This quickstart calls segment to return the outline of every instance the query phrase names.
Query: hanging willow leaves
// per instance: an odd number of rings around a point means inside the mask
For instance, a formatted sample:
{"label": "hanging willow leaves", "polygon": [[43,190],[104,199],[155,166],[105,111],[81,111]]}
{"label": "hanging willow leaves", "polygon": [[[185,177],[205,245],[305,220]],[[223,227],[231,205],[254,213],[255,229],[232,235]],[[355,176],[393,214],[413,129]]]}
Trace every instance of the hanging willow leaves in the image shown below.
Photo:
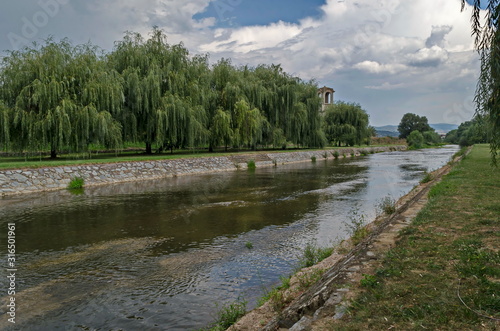
{"label": "hanging willow leaves", "polygon": [[7,151],[9,150],[10,146],[10,123],[11,121],[10,116],[10,112],[9,107],[8,109],[0,99],[0,145],[2,150]]}
{"label": "hanging willow leaves", "polygon": [[224,111],[220,107],[216,112],[216,113],[213,119],[213,123],[210,132],[210,146],[217,146],[221,144],[225,145],[225,149],[227,152],[227,147],[231,144],[233,137],[233,131],[231,127],[231,117],[229,113]]}
{"label": "hanging willow leaves", "polygon": [[[487,1],[474,0],[472,4],[468,0],[467,3],[472,5],[471,23],[472,27],[472,34],[475,38],[475,45],[480,55],[481,65],[480,75],[476,91],[475,101],[477,106],[476,116],[480,116],[486,119],[489,137],[490,147],[493,164],[497,163],[498,152],[500,149],[500,0],[491,0]],[[481,22],[481,4],[486,4],[485,13],[485,21]],[[466,1],[462,0],[462,10],[465,10]]]}
{"label": "hanging willow leaves", "polygon": [[[210,67],[207,55],[190,56],[183,44],[168,45],[166,35],[159,29],[154,27],[147,40],[137,33],[127,32],[122,40],[117,42],[112,52],[104,56],[91,44],[74,47],[66,40],[56,43],[49,39],[44,45],[13,52],[4,58],[0,73],[0,141],[3,149],[26,151],[51,150],[54,157],[59,150],[84,151],[92,142],[116,148],[121,145],[122,140],[133,142],[144,142],[148,154],[156,144],[159,150],[179,148],[209,147],[210,152],[219,145],[255,148],[271,145],[276,148],[283,148],[290,142],[302,147],[322,147],[326,141],[323,125],[324,120],[320,113],[321,101],[317,94],[317,83],[306,82],[285,72],[279,64],[237,67],[228,59],[221,59]],[[364,133],[356,128],[364,126],[368,119],[355,112],[346,114],[347,122],[338,127],[325,127],[331,134],[340,135],[342,143],[359,143]]]}
{"label": "hanging willow leaves", "polygon": [[371,134],[368,126],[369,122],[368,114],[363,110],[359,104],[342,102],[341,101],[327,107],[325,117],[324,131],[329,142],[340,146],[344,144],[348,146],[360,145]]}
{"label": "hanging willow leaves", "polygon": [[[121,110],[122,95],[120,83],[113,74],[108,78],[101,59],[96,54],[97,49],[90,44],[74,47],[66,40],[56,43],[49,39],[40,47],[36,46],[11,53],[4,60],[1,76],[3,81],[2,96],[7,107],[11,109],[11,116],[8,130],[4,126],[4,131],[9,131],[13,150],[36,152],[48,148],[54,158],[59,150],[85,151],[90,143],[102,143],[109,147],[118,148],[121,143],[120,129],[110,112],[117,113]],[[99,119],[98,115],[106,120]]]}
{"label": "hanging willow leaves", "polygon": [[[205,91],[209,88],[200,86],[208,82],[207,75],[204,66],[208,66],[202,57],[196,57],[190,61],[188,52],[182,44],[172,46],[168,44],[165,34],[159,28],[154,28],[148,40],[144,41],[139,34],[127,33],[122,41],[118,42],[114,50],[109,56],[109,63],[123,76],[125,106],[121,121],[124,128],[124,139],[139,140],[146,144],[146,153],[152,153],[152,146],[155,142],[161,149],[188,146],[202,141],[206,130],[202,128],[205,116],[198,113],[205,111],[197,105],[207,105],[209,97]],[[198,96],[194,94],[199,87],[200,92]],[[202,74],[196,78],[197,73]]]}

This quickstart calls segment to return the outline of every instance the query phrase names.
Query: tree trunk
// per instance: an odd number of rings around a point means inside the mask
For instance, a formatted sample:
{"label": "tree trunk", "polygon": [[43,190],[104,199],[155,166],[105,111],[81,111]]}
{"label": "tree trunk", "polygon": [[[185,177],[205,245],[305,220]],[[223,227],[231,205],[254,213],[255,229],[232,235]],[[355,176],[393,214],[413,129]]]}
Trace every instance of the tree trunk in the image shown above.
{"label": "tree trunk", "polygon": [[152,154],[152,144],[148,142],[146,142],[146,154]]}
{"label": "tree trunk", "polygon": [[210,143],[209,148],[209,153],[213,153],[214,151],[213,147]]}
{"label": "tree trunk", "polygon": [[52,159],[56,159],[57,157],[57,151],[55,150],[51,150],[50,154],[50,158]]}

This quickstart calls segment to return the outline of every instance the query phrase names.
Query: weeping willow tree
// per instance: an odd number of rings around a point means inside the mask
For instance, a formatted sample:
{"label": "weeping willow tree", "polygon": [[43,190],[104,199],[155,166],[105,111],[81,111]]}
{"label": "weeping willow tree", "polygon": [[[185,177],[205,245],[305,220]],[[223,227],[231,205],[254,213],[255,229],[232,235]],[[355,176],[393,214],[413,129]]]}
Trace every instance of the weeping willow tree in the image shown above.
{"label": "weeping willow tree", "polygon": [[340,146],[344,144],[348,146],[360,145],[370,134],[368,114],[363,110],[359,104],[338,101],[333,105],[327,107],[325,117],[324,130],[327,138],[330,143]]}
{"label": "weeping willow tree", "polygon": [[57,43],[50,39],[40,46],[36,45],[12,52],[4,58],[1,73],[1,83],[0,97],[3,101],[2,112],[2,136],[5,144],[18,151],[36,152],[49,148],[52,158],[56,157],[58,151],[68,149],[74,151],[85,151],[91,143],[103,144],[110,148],[118,148],[121,143],[121,127],[112,116],[120,111],[123,98],[120,82],[114,73],[106,71],[102,61],[97,54],[98,49],[90,44],[74,47],[66,40]]}
{"label": "weeping willow tree", "polygon": [[1,149],[5,151],[9,151],[10,147],[10,131],[11,113],[9,108],[5,106],[3,102],[0,99],[0,143]]}
{"label": "weeping willow tree", "polygon": [[235,134],[235,143],[239,146],[244,145],[254,150],[255,150],[257,145],[262,142],[263,134],[265,130],[268,130],[269,125],[265,116],[261,114],[260,110],[256,108],[250,108],[249,104],[244,100],[241,100],[235,104],[233,130]]}
{"label": "weeping willow tree", "polygon": [[35,151],[50,149],[54,158],[59,150],[68,149],[79,151],[85,150],[93,142],[116,148],[123,141],[144,142],[147,153],[151,153],[154,145],[160,150],[188,147],[208,146],[210,151],[219,146],[246,147],[254,149],[260,146],[286,147],[288,142],[305,147],[321,147],[326,143],[322,125],[323,119],[319,112],[321,105],[315,82],[305,82],[286,73],[280,65],[260,65],[254,68],[234,66],[230,60],[222,59],[210,66],[207,55],[190,56],[183,44],[170,45],[161,29],[154,28],[147,39],[136,33],[128,32],[121,41],[116,42],[113,51],[105,56],[99,56],[96,48],[90,44],[74,47],[66,40],[56,44],[50,40],[40,47],[36,46],[9,54],[3,61],[0,74],[0,142],[4,149]]}
{"label": "weeping willow tree", "polygon": [[222,143],[225,147],[225,151],[227,151],[229,145],[232,144],[234,138],[234,134],[233,130],[231,126],[231,116],[226,110],[225,112],[222,108],[218,108],[212,120],[212,124],[210,130],[210,147],[221,145]]}
{"label": "weeping willow tree", "polygon": [[[485,118],[487,123],[490,146],[493,163],[497,163],[498,152],[500,149],[500,30],[500,0],[492,0],[486,1],[474,0],[472,4],[472,33],[475,38],[475,45],[480,55],[481,65],[481,70],[476,92],[475,100],[477,107],[477,114]],[[485,5],[485,22],[481,21],[481,4]],[[462,0],[462,10],[464,10],[466,5],[466,1]]]}
{"label": "weeping willow tree", "polygon": [[[208,133],[205,127],[206,116],[204,106],[208,105],[210,97],[202,93],[208,89],[203,86],[208,82],[207,62],[203,57],[196,57],[190,61],[188,52],[182,44],[176,45],[169,45],[165,34],[159,28],[154,28],[148,40],[144,40],[140,34],[127,32],[122,41],[117,42],[113,51],[109,56],[109,64],[122,75],[125,95],[125,105],[121,120],[123,127],[124,139],[144,142],[146,147],[146,153],[152,153],[152,145],[157,144],[161,149],[167,146],[172,149],[176,147],[186,146],[205,140]],[[199,94],[194,93],[199,88]]]}

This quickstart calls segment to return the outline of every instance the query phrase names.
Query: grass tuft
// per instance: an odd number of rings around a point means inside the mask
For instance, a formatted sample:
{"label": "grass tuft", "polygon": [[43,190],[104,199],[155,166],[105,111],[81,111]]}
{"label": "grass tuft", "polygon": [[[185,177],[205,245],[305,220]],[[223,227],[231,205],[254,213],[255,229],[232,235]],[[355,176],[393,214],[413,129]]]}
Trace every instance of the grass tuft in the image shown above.
{"label": "grass tuft", "polygon": [[213,331],[220,331],[225,330],[234,324],[242,317],[246,314],[246,307],[247,303],[238,301],[238,302],[233,303],[225,305],[221,308],[217,314],[216,321],[206,330]]}
{"label": "grass tuft", "polygon": [[299,260],[299,268],[305,268],[310,267],[322,261],[332,255],[334,249],[329,247],[324,248],[318,247],[313,244],[308,244],[305,248],[303,252],[302,256]]}
{"label": "grass tuft", "polygon": [[396,212],[396,200],[390,197],[391,196],[386,196],[377,204],[376,209],[381,212],[387,214],[385,215],[390,215]]}
{"label": "grass tuft", "polygon": [[421,184],[427,183],[433,180],[433,176],[432,174],[428,172],[424,172],[424,176],[420,181]]}
{"label": "grass tuft", "polygon": [[84,179],[81,177],[74,177],[70,182],[68,185],[68,189],[71,190],[80,190],[83,188],[84,184]]}
{"label": "grass tuft", "polygon": [[249,170],[253,170],[256,169],[256,162],[253,160],[251,160],[247,162],[247,167]]}
{"label": "grass tuft", "polygon": [[360,214],[354,209],[350,218],[350,222],[343,222],[343,223],[351,237],[352,242],[355,245],[359,244],[369,233],[368,229],[366,227],[366,218],[364,214]]}

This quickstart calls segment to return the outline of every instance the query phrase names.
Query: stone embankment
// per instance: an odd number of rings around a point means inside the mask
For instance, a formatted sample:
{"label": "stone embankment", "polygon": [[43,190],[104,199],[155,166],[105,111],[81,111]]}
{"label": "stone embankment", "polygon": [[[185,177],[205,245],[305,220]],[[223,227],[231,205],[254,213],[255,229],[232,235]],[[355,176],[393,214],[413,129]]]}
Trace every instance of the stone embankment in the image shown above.
{"label": "stone embankment", "polygon": [[214,157],[188,157],[179,159],[167,160],[124,162],[101,164],[87,164],[71,166],[49,167],[33,169],[28,168],[24,169],[0,170],[0,195],[8,195],[65,189],[74,177],[84,178],[85,186],[91,186],[179,176],[193,174],[227,171],[247,168],[248,161],[255,160],[256,167],[275,166],[288,163],[310,161],[314,158],[318,160],[335,158],[337,152],[339,157],[358,156],[365,153],[375,153],[401,150],[405,150],[407,146],[392,146],[390,147],[377,147],[355,148],[292,152],[285,152],[238,154]]}

